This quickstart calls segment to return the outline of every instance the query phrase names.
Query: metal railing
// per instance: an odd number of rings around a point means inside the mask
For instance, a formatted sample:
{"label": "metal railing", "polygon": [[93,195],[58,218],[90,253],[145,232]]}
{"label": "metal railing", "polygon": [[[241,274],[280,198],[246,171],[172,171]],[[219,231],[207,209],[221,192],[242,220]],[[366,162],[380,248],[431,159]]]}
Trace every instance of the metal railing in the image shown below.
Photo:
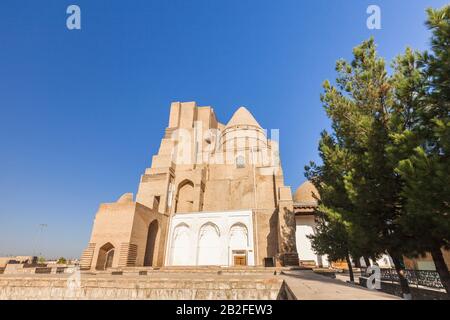
{"label": "metal railing", "polygon": [[[408,281],[410,285],[420,286],[438,289],[443,289],[444,287],[440,279],[438,272],[433,270],[421,270],[405,269],[405,276]],[[381,280],[394,282],[397,283],[399,282],[399,278],[397,273],[394,268],[380,268],[381,276]],[[367,275],[366,268],[361,268],[361,273]]]}

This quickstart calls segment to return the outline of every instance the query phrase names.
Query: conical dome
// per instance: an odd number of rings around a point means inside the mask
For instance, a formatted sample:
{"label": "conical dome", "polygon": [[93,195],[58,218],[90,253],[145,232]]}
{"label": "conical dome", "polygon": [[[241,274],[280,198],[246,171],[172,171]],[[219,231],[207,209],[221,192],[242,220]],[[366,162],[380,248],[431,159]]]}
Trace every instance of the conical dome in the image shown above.
{"label": "conical dome", "polygon": [[231,119],[228,123],[226,127],[230,127],[242,125],[247,126],[255,126],[261,128],[261,127],[250,112],[244,107],[240,107],[234,114]]}
{"label": "conical dome", "polygon": [[317,199],[315,198],[320,198],[320,196],[317,190],[313,184],[309,181],[306,181],[297,189],[294,195],[294,201],[298,202],[311,203],[317,203]]}

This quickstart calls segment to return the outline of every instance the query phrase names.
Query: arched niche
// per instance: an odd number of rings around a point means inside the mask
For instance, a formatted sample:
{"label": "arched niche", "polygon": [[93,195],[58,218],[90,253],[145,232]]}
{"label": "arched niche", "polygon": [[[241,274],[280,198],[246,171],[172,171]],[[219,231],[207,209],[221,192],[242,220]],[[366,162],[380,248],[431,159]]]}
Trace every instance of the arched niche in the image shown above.
{"label": "arched niche", "polygon": [[172,235],[171,244],[171,248],[170,265],[180,265],[180,266],[192,264],[191,243],[192,240],[190,227],[186,223],[181,223],[175,227]]}
{"label": "arched niche", "polygon": [[149,224],[147,236],[146,249],[144,259],[144,266],[155,266],[156,264],[157,256],[156,258],[157,248],[157,238],[159,230],[158,220],[154,220]]}
{"label": "arched niche", "polygon": [[234,250],[246,250],[249,245],[248,232],[248,230],[245,224],[241,223],[235,223],[230,229],[229,236],[230,234],[229,244],[230,248]]}
{"label": "arched niche", "polygon": [[176,199],[177,199],[176,203],[175,212],[178,213],[188,213],[193,211],[194,197],[194,185],[192,181],[188,180],[185,180],[179,184]]}
{"label": "arched niche", "polygon": [[198,242],[197,265],[221,265],[220,255],[221,251],[220,240],[220,231],[218,227],[214,223],[208,222],[199,229]]}
{"label": "arched niche", "polygon": [[96,267],[96,270],[105,270],[112,267],[114,256],[115,250],[114,246],[110,243],[109,242],[105,244],[99,249]]}

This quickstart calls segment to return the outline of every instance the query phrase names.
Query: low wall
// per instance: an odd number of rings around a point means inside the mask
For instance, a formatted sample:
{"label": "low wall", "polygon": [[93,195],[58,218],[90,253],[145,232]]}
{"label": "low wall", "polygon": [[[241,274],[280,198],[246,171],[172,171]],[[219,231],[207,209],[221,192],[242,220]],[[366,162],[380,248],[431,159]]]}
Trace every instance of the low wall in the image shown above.
{"label": "low wall", "polygon": [[47,274],[71,273],[78,268],[74,266],[60,265],[61,264],[56,265],[34,264],[7,264],[5,268],[0,268],[0,274]]}
{"label": "low wall", "polygon": [[[430,289],[420,288],[415,287],[410,285],[410,289],[413,300],[449,300],[449,296],[444,292]],[[399,284],[386,282],[382,281],[381,286],[381,291],[401,297],[402,297],[402,292],[401,288]]]}
{"label": "low wall", "polygon": [[115,299],[123,300],[132,299],[153,299],[157,300],[172,299],[200,300],[225,299],[240,300],[244,299],[257,300],[289,299],[290,295],[286,293],[284,281],[276,277],[263,279],[228,278],[224,279],[220,277],[208,279],[170,278],[153,278],[149,276],[132,277],[123,275],[102,277],[98,276],[83,276],[77,279],[75,275],[70,276],[56,275],[35,275],[23,276],[0,276],[0,300],[31,299]]}

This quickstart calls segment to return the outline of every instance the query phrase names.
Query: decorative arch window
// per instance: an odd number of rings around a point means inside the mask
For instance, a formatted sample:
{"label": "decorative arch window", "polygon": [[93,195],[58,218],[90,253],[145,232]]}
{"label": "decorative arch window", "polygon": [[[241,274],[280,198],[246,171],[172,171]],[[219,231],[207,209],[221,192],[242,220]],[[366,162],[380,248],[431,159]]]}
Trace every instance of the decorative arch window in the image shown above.
{"label": "decorative arch window", "polygon": [[197,264],[200,265],[221,265],[221,259],[220,230],[217,225],[211,222],[207,222],[199,229],[198,241]]}
{"label": "decorative arch window", "polygon": [[201,227],[199,231],[199,239],[203,238],[206,235],[204,234],[208,234],[212,233],[216,235],[218,236],[216,237],[220,237],[220,230],[218,226],[215,223],[211,222],[205,222]]}
{"label": "decorative arch window", "polygon": [[173,230],[171,249],[170,265],[192,265],[191,248],[191,244],[192,240],[190,227],[185,223],[181,223],[175,227],[174,232]]}
{"label": "decorative arch window", "polygon": [[245,157],[241,155],[240,155],[236,157],[236,168],[245,168]]}
{"label": "decorative arch window", "polygon": [[235,223],[230,229],[230,247],[234,249],[245,249],[247,248],[249,244],[248,237],[248,230],[246,226],[242,223]]}

